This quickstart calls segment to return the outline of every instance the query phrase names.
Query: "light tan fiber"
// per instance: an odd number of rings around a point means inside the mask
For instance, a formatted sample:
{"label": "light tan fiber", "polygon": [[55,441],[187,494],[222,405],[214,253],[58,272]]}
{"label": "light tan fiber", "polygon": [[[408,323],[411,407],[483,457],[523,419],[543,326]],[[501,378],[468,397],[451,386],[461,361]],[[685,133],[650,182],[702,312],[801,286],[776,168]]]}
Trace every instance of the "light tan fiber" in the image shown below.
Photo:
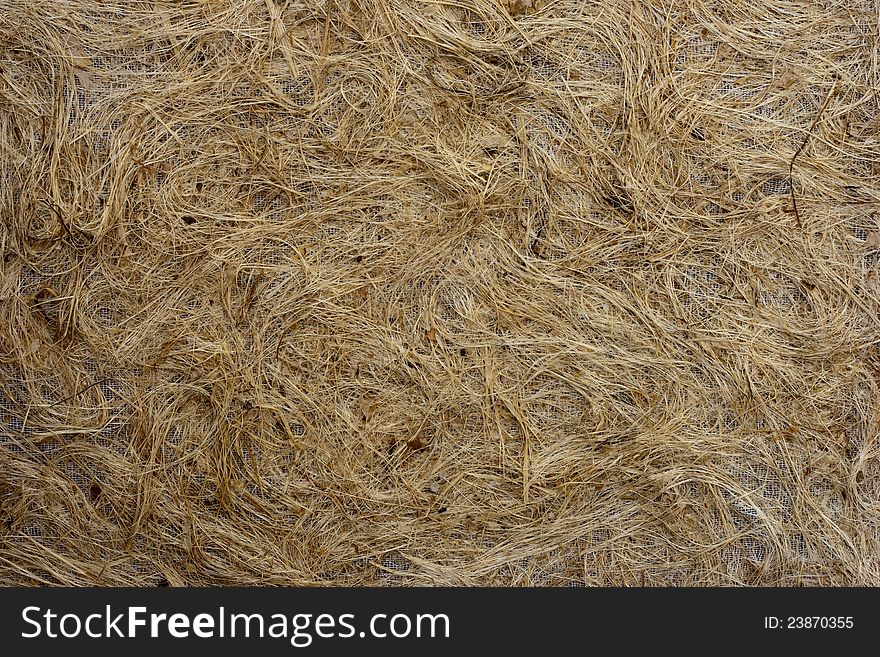
{"label": "light tan fiber", "polygon": [[873,0],[642,1],[190,0],[176,1],[0,0],[0,583],[59,585],[880,585],[880,84],[878,4]]}

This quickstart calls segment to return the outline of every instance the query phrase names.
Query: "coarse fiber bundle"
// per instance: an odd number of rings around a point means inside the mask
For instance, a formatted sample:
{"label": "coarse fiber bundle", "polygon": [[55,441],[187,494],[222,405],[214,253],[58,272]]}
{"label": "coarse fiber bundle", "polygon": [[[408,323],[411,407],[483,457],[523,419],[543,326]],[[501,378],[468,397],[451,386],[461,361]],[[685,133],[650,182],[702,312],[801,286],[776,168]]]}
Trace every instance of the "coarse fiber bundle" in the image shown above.
{"label": "coarse fiber bundle", "polygon": [[876,0],[132,0],[0,0],[0,583],[7,585],[455,585],[558,586],[880,585],[880,9]]}

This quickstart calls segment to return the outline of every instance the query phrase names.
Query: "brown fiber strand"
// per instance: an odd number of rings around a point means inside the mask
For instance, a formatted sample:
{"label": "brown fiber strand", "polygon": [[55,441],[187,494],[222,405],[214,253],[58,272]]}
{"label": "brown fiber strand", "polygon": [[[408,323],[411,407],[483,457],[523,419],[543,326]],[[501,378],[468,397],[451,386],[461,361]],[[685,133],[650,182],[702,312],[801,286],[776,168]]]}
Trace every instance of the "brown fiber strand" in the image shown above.
{"label": "brown fiber strand", "polygon": [[880,585],[880,295],[880,69],[877,56],[880,10],[875,0],[639,1],[236,0],[174,1],[0,0],[0,583],[43,585]]}

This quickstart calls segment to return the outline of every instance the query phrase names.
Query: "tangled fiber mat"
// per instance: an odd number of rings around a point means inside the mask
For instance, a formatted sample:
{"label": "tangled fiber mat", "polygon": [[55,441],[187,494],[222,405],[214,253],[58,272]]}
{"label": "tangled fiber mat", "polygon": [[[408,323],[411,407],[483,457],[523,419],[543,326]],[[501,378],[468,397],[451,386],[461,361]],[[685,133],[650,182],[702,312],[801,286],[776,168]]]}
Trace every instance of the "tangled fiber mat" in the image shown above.
{"label": "tangled fiber mat", "polygon": [[644,1],[232,0],[172,1],[0,0],[0,583],[60,585],[422,585],[880,585],[880,213],[880,10],[875,0]]}

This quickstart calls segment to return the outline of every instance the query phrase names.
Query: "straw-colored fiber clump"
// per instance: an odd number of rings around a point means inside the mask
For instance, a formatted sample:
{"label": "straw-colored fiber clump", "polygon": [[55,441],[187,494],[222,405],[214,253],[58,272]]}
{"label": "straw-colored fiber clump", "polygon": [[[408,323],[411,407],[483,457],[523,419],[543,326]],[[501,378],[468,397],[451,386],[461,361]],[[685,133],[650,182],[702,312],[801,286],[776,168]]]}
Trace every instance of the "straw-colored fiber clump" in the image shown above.
{"label": "straw-colored fiber clump", "polygon": [[880,264],[880,14],[874,0],[638,1],[236,0],[172,1],[0,0],[0,583],[60,585],[342,584],[567,585],[880,585]]}

